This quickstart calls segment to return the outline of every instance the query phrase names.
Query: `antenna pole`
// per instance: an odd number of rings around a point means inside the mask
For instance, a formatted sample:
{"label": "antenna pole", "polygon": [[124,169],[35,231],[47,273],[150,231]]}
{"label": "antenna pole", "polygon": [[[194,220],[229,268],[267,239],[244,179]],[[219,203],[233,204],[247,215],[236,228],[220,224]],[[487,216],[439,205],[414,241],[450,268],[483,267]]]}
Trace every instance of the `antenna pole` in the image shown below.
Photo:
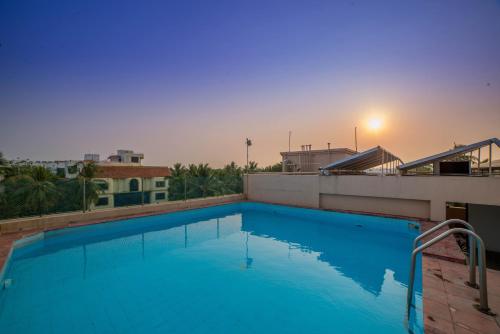
{"label": "antenna pole", "polygon": [[358,151],[357,135],[357,126],[355,126],[354,132],[355,148],[356,154]]}
{"label": "antenna pole", "polygon": [[289,131],[288,146],[288,151],[290,154],[291,148],[291,131]]}

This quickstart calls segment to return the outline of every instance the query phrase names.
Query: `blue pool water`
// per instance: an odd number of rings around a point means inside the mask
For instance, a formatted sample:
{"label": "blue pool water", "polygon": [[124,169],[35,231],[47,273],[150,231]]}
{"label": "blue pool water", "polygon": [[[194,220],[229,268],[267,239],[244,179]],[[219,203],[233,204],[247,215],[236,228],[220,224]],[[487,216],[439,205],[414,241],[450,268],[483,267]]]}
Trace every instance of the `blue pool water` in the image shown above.
{"label": "blue pool water", "polygon": [[[417,233],[412,221],[303,209],[255,203],[239,203],[208,208],[48,232],[43,237],[15,248],[2,277],[11,284],[0,292],[0,333],[8,333],[327,333],[408,333],[404,320],[411,243]],[[416,308],[408,325],[413,333],[422,333],[421,273],[417,272],[416,284]]]}

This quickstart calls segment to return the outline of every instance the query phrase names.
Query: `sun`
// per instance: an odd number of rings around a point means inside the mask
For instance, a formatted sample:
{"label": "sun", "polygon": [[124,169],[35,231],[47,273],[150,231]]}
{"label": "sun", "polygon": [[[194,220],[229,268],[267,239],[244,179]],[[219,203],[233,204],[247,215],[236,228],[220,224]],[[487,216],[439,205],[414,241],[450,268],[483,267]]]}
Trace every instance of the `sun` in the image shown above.
{"label": "sun", "polygon": [[368,120],[368,128],[373,131],[376,131],[381,129],[383,125],[383,123],[381,119],[379,118],[372,118]]}

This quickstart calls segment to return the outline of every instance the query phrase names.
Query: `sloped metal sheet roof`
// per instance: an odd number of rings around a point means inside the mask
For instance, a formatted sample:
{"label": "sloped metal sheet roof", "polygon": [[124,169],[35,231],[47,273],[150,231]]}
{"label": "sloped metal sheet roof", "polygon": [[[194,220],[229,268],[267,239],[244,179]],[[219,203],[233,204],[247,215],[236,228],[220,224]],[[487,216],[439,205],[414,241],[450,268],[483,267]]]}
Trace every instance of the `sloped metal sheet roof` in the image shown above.
{"label": "sloped metal sheet roof", "polygon": [[440,161],[462,154],[471,152],[480,148],[491,144],[495,144],[500,148],[500,140],[497,138],[491,138],[486,140],[460,147],[444,152],[427,157],[420,159],[398,166],[398,169],[403,170],[408,170],[427,165],[436,162]]}
{"label": "sloped metal sheet roof", "polygon": [[340,170],[366,170],[389,162],[396,161],[401,161],[401,159],[396,156],[383,148],[378,146],[371,149],[358,153],[354,155],[334,162],[320,169],[327,170],[331,170],[335,169]]}

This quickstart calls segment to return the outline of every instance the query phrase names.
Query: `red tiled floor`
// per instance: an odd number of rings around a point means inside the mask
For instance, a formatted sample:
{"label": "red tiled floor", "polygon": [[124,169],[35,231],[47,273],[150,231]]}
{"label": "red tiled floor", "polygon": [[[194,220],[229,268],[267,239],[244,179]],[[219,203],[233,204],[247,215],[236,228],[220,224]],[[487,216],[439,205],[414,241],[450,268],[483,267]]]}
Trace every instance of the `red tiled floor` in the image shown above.
{"label": "red tiled floor", "polygon": [[[427,333],[461,333],[500,334],[500,329],[498,317],[485,314],[477,310],[473,305],[479,303],[479,290],[470,287],[465,284],[468,278],[468,266],[461,264],[443,260],[428,256],[423,256],[423,295],[425,328]],[[497,289],[488,290],[489,304],[492,312],[496,313],[500,312],[500,296]],[[500,286],[500,271],[488,270],[488,286]],[[442,280],[442,288],[436,280]],[[451,320],[446,311],[451,315]]]}
{"label": "red tiled floor", "polygon": [[[423,250],[423,254],[434,257],[465,264],[465,257],[463,253],[458,246],[456,240],[454,236],[449,236],[441,241]],[[430,229],[436,225],[436,223],[427,221],[424,221],[420,223],[421,225],[421,231],[424,232]],[[435,233],[423,238],[422,243],[430,240],[434,237],[447,230],[444,227],[443,229],[435,232]]]}

